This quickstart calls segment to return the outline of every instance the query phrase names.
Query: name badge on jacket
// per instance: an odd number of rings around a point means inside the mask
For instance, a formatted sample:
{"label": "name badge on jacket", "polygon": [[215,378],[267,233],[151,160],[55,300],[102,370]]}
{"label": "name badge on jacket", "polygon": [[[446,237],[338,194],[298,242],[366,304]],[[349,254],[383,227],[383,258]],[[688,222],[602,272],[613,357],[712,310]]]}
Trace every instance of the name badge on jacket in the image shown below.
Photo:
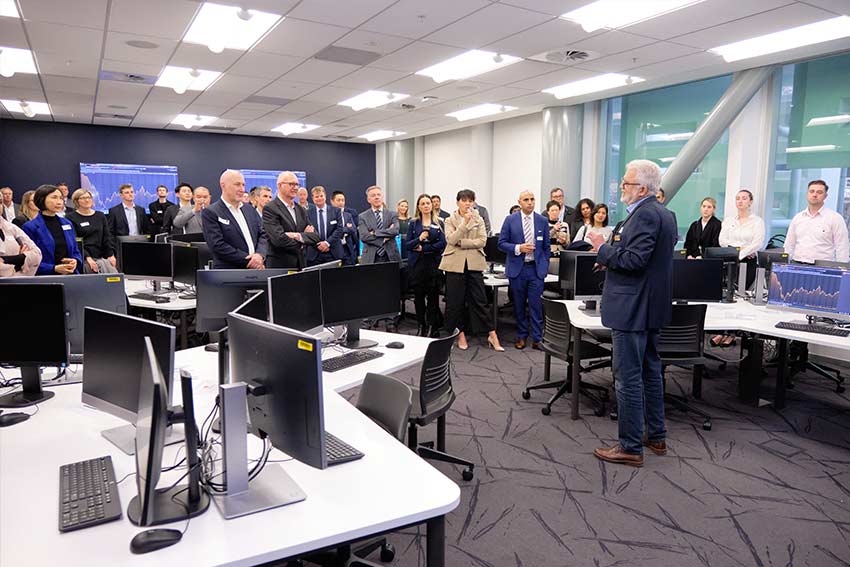
{"label": "name badge on jacket", "polygon": [[230,222],[229,220],[218,217],[218,222],[226,226],[229,226]]}
{"label": "name badge on jacket", "polygon": [[337,220],[333,220],[329,222],[330,225],[334,225],[337,224]]}
{"label": "name badge on jacket", "polygon": [[81,228],[82,227],[86,227],[90,226],[90,222],[87,221],[85,222],[80,223]]}
{"label": "name badge on jacket", "polygon": [[65,231],[69,231],[73,229],[74,228],[70,225],[62,225],[62,229]]}

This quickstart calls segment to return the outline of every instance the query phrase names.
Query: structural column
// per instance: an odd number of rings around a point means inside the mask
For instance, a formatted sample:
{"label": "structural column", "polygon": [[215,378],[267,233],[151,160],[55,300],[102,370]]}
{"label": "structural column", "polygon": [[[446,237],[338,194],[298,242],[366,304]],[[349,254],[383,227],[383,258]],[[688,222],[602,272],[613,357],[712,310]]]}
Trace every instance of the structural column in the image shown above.
{"label": "structural column", "polygon": [[385,199],[389,208],[395,211],[395,204],[398,200],[406,198],[413,208],[415,180],[415,139],[395,140],[386,142],[386,174]]}
{"label": "structural column", "polygon": [[548,199],[549,190],[555,187],[561,187],[564,191],[566,203],[577,203],[581,193],[582,140],[584,111],[582,105],[545,108],[542,113],[543,121],[541,196],[541,200]]}

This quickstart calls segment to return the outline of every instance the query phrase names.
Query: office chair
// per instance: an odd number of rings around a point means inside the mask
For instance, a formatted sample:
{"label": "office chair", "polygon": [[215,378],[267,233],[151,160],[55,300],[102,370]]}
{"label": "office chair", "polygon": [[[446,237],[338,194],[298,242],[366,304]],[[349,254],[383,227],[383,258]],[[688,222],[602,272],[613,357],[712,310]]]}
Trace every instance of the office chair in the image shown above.
{"label": "office chair", "polygon": [[[552,404],[566,393],[571,392],[572,363],[579,363],[580,372],[587,372],[601,368],[610,367],[612,354],[610,350],[594,342],[582,340],[580,346],[580,361],[573,361],[571,328],[567,308],[563,302],[543,299],[544,326],[541,347],[545,353],[544,370],[544,382],[527,386],[522,393],[523,399],[530,400],[531,390],[557,389],[556,393],[550,398],[541,410],[544,415],[550,415]],[[580,381],[580,393],[595,403],[595,415],[600,416],[605,414],[609,393],[606,387]],[[565,361],[567,365],[567,372],[564,380],[550,381],[552,357]],[[604,359],[586,366],[581,366],[581,360],[588,359]]]}
{"label": "office chair", "polygon": [[[563,299],[563,293],[560,281],[552,283],[545,283],[542,297],[545,299],[549,299],[554,300]],[[559,266],[560,262],[558,257],[551,257],[549,263],[548,270],[548,274],[552,275],[559,276]]]}
{"label": "office chair", "polygon": [[[445,453],[446,428],[445,415],[451,407],[456,397],[451,380],[451,350],[459,331],[455,330],[451,336],[432,341],[427,348],[421,369],[419,387],[413,388],[413,404],[408,421],[408,446],[423,458],[466,466],[462,473],[462,478],[467,481],[473,478],[474,463]],[[417,428],[426,426],[435,420],[437,421],[437,433],[436,450],[433,443],[417,443]]]}
{"label": "office chair", "polygon": [[[800,341],[791,341],[789,345],[789,356],[797,355],[796,359],[788,361],[787,388],[794,388],[792,380],[796,374],[803,372],[811,371],[832,382],[835,384],[835,392],[839,394],[845,392],[844,379],[841,375],[839,370],[825,365],[809,361],[808,344]],[[776,364],[771,364],[767,366],[776,366]]]}

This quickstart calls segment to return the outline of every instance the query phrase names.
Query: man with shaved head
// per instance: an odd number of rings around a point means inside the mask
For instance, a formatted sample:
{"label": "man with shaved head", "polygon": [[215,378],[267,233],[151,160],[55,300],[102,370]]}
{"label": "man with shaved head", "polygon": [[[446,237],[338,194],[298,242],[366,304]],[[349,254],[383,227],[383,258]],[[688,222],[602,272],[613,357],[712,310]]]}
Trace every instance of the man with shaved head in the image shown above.
{"label": "man with shaved head", "polygon": [[267,246],[267,239],[260,220],[250,207],[244,212],[242,198],[245,192],[245,181],[242,174],[235,170],[225,170],[220,177],[221,199],[203,210],[201,214],[204,236],[212,256],[214,269],[264,269],[265,258]]}
{"label": "man with shaved head", "polygon": [[306,210],[296,201],[299,184],[297,177],[290,171],[282,171],[277,178],[277,195],[264,207],[262,221],[269,240],[269,252],[267,258],[268,268],[289,268],[300,269],[306,266],[304,250],[305,244],[314,245],[320,241],[318,235],[309,223]]}

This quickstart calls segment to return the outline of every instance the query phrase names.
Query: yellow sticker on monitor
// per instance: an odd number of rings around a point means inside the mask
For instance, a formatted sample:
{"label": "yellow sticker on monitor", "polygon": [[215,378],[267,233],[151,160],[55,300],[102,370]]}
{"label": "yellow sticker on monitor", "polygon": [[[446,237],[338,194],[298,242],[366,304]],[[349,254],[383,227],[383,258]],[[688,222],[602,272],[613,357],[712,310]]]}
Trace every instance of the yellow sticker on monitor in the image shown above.
{"label": "yellow sticker on monitor", "polygon": [[106,281],[109,283],[120,283],[121,279],[120,277],[107,277]]}
{"label": "yellow sticker on monitor", "polygon": [[313,351],[313,344],[307,341],[302,340],[298,340],[297,346],[299,349],[311,352]]}

